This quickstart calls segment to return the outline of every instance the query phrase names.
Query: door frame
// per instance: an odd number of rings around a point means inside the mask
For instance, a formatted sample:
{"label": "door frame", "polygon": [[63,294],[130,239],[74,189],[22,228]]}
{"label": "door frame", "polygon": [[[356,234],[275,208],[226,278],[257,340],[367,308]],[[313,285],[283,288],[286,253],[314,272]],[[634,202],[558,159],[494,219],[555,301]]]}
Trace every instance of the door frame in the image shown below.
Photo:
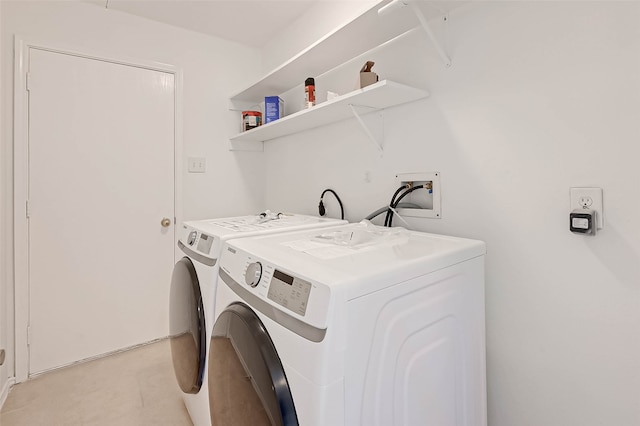
{"label": "door frame", "polygon": [[174,238],[174,260],[177,256],[176,249],[178,235],[177,224],[182,222],[182,212],[183,151],[182,130],[183,108],[182,102],[183,90],[183,76],[182,69],[172,65],[136,58],[124,57],[119,55],[82,49],[29,39],[16,35],[14,45],[14,155],[13,163],[14,219],[14,267],[13,306],[7,302],[10,316],[13,307],[14,333],[14,376],[17,383],[27,380],[29,376],[28,330],[30,313],[29,262],[29,228],[26,209],[29,193],[29,164],[28,160],[29,140],[29,126],[27,78],[29,67],[29,50],[34,49],[84,58],[174,74],[174,224],[173,228]]}

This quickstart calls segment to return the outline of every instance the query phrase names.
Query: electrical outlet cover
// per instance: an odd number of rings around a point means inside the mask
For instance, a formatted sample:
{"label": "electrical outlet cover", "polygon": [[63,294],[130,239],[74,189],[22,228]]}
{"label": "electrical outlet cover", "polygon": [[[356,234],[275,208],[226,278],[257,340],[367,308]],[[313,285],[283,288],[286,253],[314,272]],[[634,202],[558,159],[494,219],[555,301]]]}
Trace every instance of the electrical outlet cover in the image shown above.
{"label": "electrical outlet cover", "polygon": [[603,192],[602,188],[594,187],[578,187],[574,188],[570,188],[570,211],[578,209],[588,209],[596,211],[596,215],[597,229],[602,229],[604,221],[603,210]]}

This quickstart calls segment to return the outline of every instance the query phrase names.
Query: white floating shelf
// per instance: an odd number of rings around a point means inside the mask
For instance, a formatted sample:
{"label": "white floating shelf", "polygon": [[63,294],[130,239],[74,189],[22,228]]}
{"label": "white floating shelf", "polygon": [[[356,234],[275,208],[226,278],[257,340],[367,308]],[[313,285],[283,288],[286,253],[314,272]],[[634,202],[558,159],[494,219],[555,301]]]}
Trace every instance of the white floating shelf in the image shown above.
{"label": "white floating shelf", "polygon": [[[303,82],[307,76],[318,76],[420,25],[419,21],[408,6],[404,11],[397,11],[386,16],[378,16],[378,10],[392,0],[382,0],[362,13],[354,19],[340,26],[244,90],[230,97],[232,101],[242,101],[256,103],[262,101],[265,95],[282,93]],[[469,1],[429,1],[413,0],[425,20],[435,19],[464,4]]]}
{"label": "white floating shelf", "polygon": [[362,89],[359,89],[315,106],[295,113],[259,127],[236,135],[230,138],[233,147],[234,142],[258,142],[265,141],[311,129],[353,117],[350,105],[371,108],[371,110],[379,110],[415,101],[430,96],[427,91],[388,80],[383,80]]}

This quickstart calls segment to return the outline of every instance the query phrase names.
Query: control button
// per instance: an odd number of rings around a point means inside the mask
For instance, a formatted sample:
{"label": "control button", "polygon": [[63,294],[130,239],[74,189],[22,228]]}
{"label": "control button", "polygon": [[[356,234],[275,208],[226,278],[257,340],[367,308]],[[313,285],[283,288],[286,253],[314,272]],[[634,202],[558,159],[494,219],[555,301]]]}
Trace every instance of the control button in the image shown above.
{"label": "control button", "polygon": [[194,244],[197,237],[197,231],[191,231],[189,235],[187,240],[187,244],[190,246],[192,246]]}
{"label": "control button", "polygon": [[261,279],[262,273],[262,266],[260,262],[255,262],[250,264],[249,264],[245,273],[245,280],[246,284],[252,287],[256,287]]}
{"label": "control button", "polygon": [[588,224],[589,226],[588,219],[584,218],[583,218],[573,218],[573,227],[575,228],[588,229]]}

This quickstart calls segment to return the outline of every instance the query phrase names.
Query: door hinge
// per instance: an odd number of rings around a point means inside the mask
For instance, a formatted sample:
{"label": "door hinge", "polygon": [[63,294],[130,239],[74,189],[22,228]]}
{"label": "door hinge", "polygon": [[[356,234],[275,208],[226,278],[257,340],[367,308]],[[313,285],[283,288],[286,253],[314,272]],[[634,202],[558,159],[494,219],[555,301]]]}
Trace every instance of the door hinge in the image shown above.
{"label": "door hinge", "polygon": [[28,199],[26,202],[25,210],[26,218],[30,218],[30,204]]}
{"label": "door hinge", "polygon": [[30,91],[31,87],[31,73],[27,72],[26,75],[26,90],[29,91]]}
{"label": "door hinge", "polygon": [[32,340],[31,326],[27,326],[27,345],[30,345]]}

